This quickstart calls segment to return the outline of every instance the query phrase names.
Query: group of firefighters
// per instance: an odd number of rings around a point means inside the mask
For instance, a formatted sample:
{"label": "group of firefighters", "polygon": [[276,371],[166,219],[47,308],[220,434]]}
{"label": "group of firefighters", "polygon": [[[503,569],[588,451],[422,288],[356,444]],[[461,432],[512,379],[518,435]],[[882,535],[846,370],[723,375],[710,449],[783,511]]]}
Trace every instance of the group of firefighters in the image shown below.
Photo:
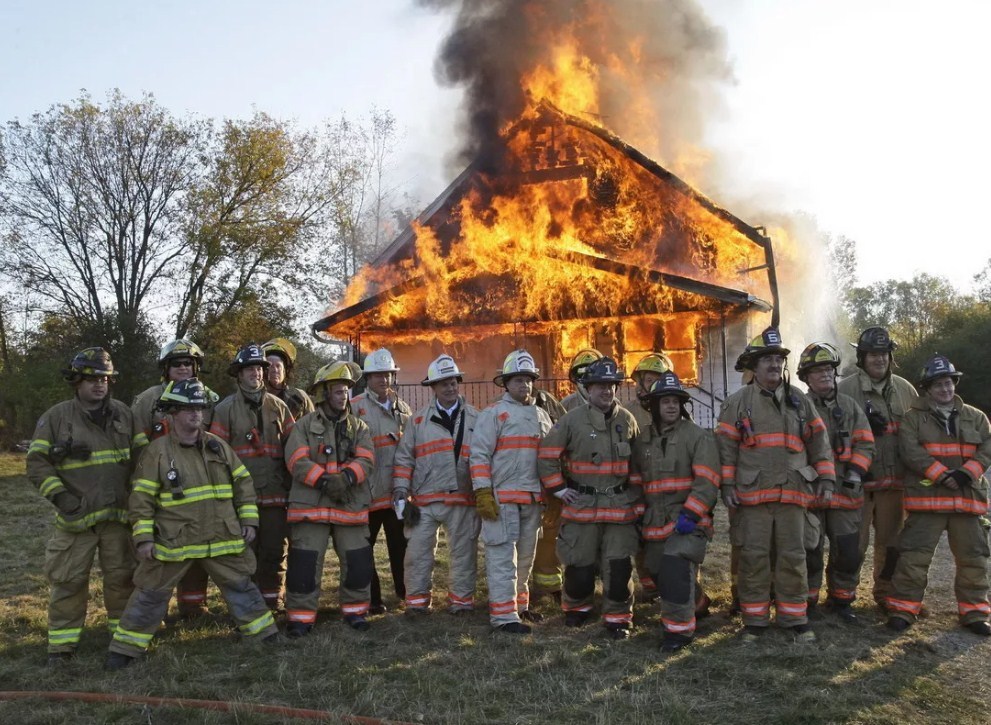
{"label": "group of firefighters", "polygon": [[[700,569],[713,534],[713,509],[720,498],[729,512],[733,609],[743,617],[742,640],[755,641],[769,628],[773,602],[778,626],[811,643],[825,571],[827,610],[850,624],[863,561],[873,529],[873,594],[893,631],[906,630],[922,612],[929,566],[944,529],[956,564],[955,592],[961,624],[976,635],[991,635],[987,565],[989,554],[988,482],[984,475],[991,462],[989,418],[955,394],[961,373],[941,354],[926,361],[915,387],[893,372],[895,343],[884,328],[871,327],[855,343],[857,372],[837,383],[840,354],[829,342],[813,342],[801,352],[796,373],[808,392],[793,387],[786,371],[788,351],[775,327],[754,338],[736,361],[746,383],[723,401],[715,431],[702,428],[690,417],[691,398],[664,352],[648,354],[633,371],[638,400],[627,409],[616,398],[625,377],[615,360],[589,348],[576,354],[569,372],[576,391],[561,401],[534,386],[541,373],[526,350],[511,351],[493,382],[506,392],[481,412],[461,395],[462,372],[449,354],[432,361],[422,382],[434,396],[416,413],[397,395],[397,364],[388,349],[374,350],[359,364],[339,361],[321,367],[307,393],[291,385],[296,349],[284,338],[240,348],[228,369],[238,390],[222,400],[198,379],[205,356],[196,344],[180,338],[160,351],[161,381],[138,396],[130,408],[109,394],[118,372],[102,347],[81,350],[63,372],[75,394],[41,416],[27,458],[28,475],[54,507],[57,521],[44,558],[51,591],[48,621],[48,663],[55,666],[73,657],[84,625],[91,567],[98,553],[111,638],[107,669],[125,668],[146,651],[176,592],[180,615],[191,618],[205,610],[208,578],[213,578],[243,636],[274,642],[279,636],[274,614],[284,612],[288,638],[310,634],[317,618],[326,550],[332,541],[339,564],[339,604],[345,624],[358,631],[369,630],[368,615],[386,612],[372,549],[383,531],[393,587],[408,617],[430,614],[438,531],[444,529],[449,565],[446,610],[453,615],[474,611],[479,539],[484,547],[490,624],[495,631],[526,635],[543,617],[532,608],[530,587],[559,599],[567,627],[581,627],[592,617],[597,579],[601,582],[601,619],[610,638],[626,639],[633,625],[633,568],[645,593],[660,600],[663,652],[688,646],[710,602],[700,586]],[[363,378],[365,391],[352,397],[352,389]]]}

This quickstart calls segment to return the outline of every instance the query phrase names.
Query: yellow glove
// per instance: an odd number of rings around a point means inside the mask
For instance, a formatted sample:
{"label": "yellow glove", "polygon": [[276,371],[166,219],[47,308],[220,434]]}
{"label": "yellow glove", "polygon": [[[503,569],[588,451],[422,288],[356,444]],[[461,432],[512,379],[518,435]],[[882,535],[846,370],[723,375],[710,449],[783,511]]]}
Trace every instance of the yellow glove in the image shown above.
{"label": "yellow glove", "polygon": [[495,499],[492,488],[482,488],[475,490],[476,508],[481,518],[486,520],[493,521],[498,519],[499,513],[499,506]]}

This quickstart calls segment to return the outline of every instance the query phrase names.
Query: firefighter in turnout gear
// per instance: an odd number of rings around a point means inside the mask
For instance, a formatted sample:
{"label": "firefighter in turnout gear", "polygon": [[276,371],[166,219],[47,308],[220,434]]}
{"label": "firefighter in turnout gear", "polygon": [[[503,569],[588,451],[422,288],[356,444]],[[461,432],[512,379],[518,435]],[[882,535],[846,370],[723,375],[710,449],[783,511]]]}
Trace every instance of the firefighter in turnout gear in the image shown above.
{"label": "firefighter in turnout gear", "polygon": [[57,665],[73,656],[79,642],[87,610],[90,571],[97,551],[103,576],[103,594],[110,630],[114,630],[133,587],[131,579],[136,564],[128,532],[126,507],[132,463],[132,417],[128,407],[110,396],[110,383],[118,376],[108,353],[101,348],[86,348],[74,356],[63,375],[75,391],[72,399],[53,406],[40,417],[25,461],[29,478],[55,507],[55,529],[46,547],[44,571],[51,587],[48,620],[48,665]]}
{"label": "firefighter in turnout gear", "polygon": [[825,342],[816,342],[806,347],[801,354],[797,372],[799,379],[808,386],[808,395],[826,426],[833,452],[838,486],[828,502],[818,497],[809,509],[817,516],[819,536],[815,546],[807,551],[809,587],[809,614],[813,613],[818,603],[823,574],[825,540],[829,539],[829,564],[826,570],[829,607],[846,623],[856,623],[856,615],[851,606],[856,597],[861,560],[859,543],[863,498],[862,479],[869,469],[874,453],[874,440],[865,414],[856,400],[836,391],[836,371],[842,361],[835,347]]}
{"label": "firefighter in turnout gear", "polygon": [[855,345],[858,371],[839,382],[838,391],[855,399],[866,414],[875,440],[875,453],[870,470],[864,477],[864,503],[860,535],[860,551],[862,560],[869,546],[872,527],[874,532],[873,595],[876,602],[884,608],[886,596],[890,593],[891,580],[897,561],[897,539],[903,523],[903,481],[905,473],[898,446],[898,430],[901,420],[918,396],[910,382],[892,372],[894,364],[893,353],[897,346],[883,327],[872,327],[864,330]]}
{"label": "firefighter in turnout gear", "polygon": [[[399,370],[391,353],[384,348],[367,354],[364,364],[365,392],[352,398],[352,407],[356,415],[369,426],[375,448],[375,469],[370,479],[371,501],[369,516],[369,544],[374,548],[380,531],[384,532],[394,592],[400,602],[405,600],[404,568],[403,563],[406,550],[406,539],[402,523],[392,505],[393,464],[398,445],[412,412],[408,404],[399,397],[394,387]],[[370,614],[380,614],[387,611],[382,599],[381,584],[377,571],[373,570],[371,585],[371,599]]]}
{"label": "firefighter in turnout gear", "polygon": [[732,535],[740,545],[738,588],[746,641],[754,641],[769,626],[772,573],[778,624],[793,631],[798,642],[813,642],[816,636],[807,623],[808,584],[806,558],[807,508],[818,495],[828,502],[835,487],[835,469],[826,427],[811,401],[788,383],[784,373],[789,350],[784,347],[777,329],[769,328],[752,340],[738,360],[738,367],[753,372],[753,381],[728,397],[722,405],[716,434],[721,460],[722,497],[726,507],[735,512]]}
{"label": "firefighter in turnout gear", "polygon": [[603,619],[610,637],[624,640],[631,633],[633,609],[632,584],[633,559],[639,544],[637,522],[643,511],[640,488],[630,484],[631,443],[640,432],[633,415],[615,400],[616,390],[625,377],[611,357],[603,357],[587,366],[582,381],[590,402],[572,410],[557,422],[541,443],[538,455],[538,471],[545,490],[563,502],[562,522],[557,544],[558,555],[565,567],[562,600],[566,626],[579,627],[590,617],[597,573],[603,581]]}
{"label": "firefighter in turnout gear", "polygon": [[269,364],[260,346],[250,343],[238,351],[228,369],[228,374],[236,378],[238,389],[219,403],[214,411],[210,432],[227,442],[250,473],[256,491],[259,521],[252,547],[257,559],[255,579],[269,608],[276,612],[279,608],[282,591],[289,531],[286,516],[287,494],[291,484],[291,476],[285,465],[284,445],[295,421],[287,405],[279,398],[267,392],[263,381]]}
{"label": "firefighter in turnout gear", "polygon": [[540,375],[533,358],[525,349],[509,353],[493,383],[507,390],[500,400],[479,414],[473,435],[470,454],[471,474],[478,514],[482,520],[480,538],[485,547],[485,560],[488,586],[490,623],[498,631],[517,634],[528,634],[532,628],[520,620],[539,621],[541,616],[530,610],[528,582],[541,525],[543,496],[537,469],[537,454],[540,441],[550,430],[552,423],[546,412],[535,404],[533,385]]}
{"label": "firefighter in turnout gear", "polygon": [[[160,399],[168,384],[199,376],[203,371],[204,353],[197,344],[187,339],[181,338],[165,343],[160,352],[158,362],[161,372],[161,382],[148,388],[137,396],[131,406],[134,423],[134,432],[137,445],[142,448],[155,439],[168,434],[169,418],[160,407]],[[192,619],[209,613],[206,606],[208,578],[203,568],[195,560],[177,587],[177,601],[180,618]],[[212,405],[219,401],[219,396],[208,388],[205,389]],[[209,425],[212,409],[208,408],[203,412],[205,430]]]}
{"label": "firefighter in turnout gear", "polygon": [[441,355],[429,365],[422,385],[431,387],[434,396],[429,405],[418,411],[406,428],[394,460],[393,496],[397,506],[405,505],[405,519],[408,544],[405,560],[406,614],[428,613],[431,606],[432,575],[439,527],[444,527],[449,553],[448,611],[453,615],[473,611],[477,569],[477,542],[480,525],[476,511],[469,470],[472,439],[478,413],[460,394],[459,385],[464,376],[449,355]]}
{"label": "firefighter in turnout gear", "polygon": [[195,378],[168,384],[160,402],[170,418],[169,432],[149,443],[138,463],[129,500],[129,516],[139,564],[134,576],[135,587],[110,644],[106,667],[112,671],[126,667],[146,651],[167,610],[171,592],[193,561],[199,561],[219,588],[243,637],[276,638],[276,624],[251,576],[255,569],[255,558],[248,546],[255,536],[258,519],[254,486],[247,470],[224,440],[202,430],[203,411],[211,405],[207,389]]}
{"label": "firefighter in turnout gear", "polygon": [[[559,602],[562,585],[562,567],[557,555],[556,544],[560,526],[562,503],[558,497],[546,496],[543,516],[541,535],[538,541],[533,568],[534,596],[548,594]],[[602,357],[602,353],[593,349],[583,349],[574,356],[569,369],[569,377],[576,390],[562,399],[554,409],[546,408],[553,423],[557,423],[566,412],[587,402],[587,398],[579,380],[588,364]]]}
{"label": "firefighter in turnout gear", "polygon": [[720,458],[713,433],[693,423],[685,405],[690,398],[673,370],[660,374],[642,400],[648,405],[649,415],[633,445],[634,482],[642,485],[646,505],[642,526],[642,536],[645,543],[645,562],[660,590],[663,631],[662,651],[674,652],[690,643],[695,631],[695,590],[698,571],[713,533],[712,511],[718,497],[720,482]]}
{"label": "firefighter in turnout gear", "polygon": [[899,434],[900,453],[906,469],[904,504],[907,516],[898,544],[899,555],[887,604],[890,617],[886,626],[896,631],[904,631],[920,613],[931,561],[942,534],[946,530],[956,567],[955,590],[960,624],[981,636],[991,636],[988,569],[989,549],[988,482],[984,474],[991,464],[991,429],[987,416],[976,408],[965,404],[956,393],[956,385],[962,375],[945,356],[937,354],[928,359],[920,373],[919,386],[922,393],[902,419]]}
{"label": "firefighter in turnout gear", "polygon": [[270,340],[262,345],[262,350],[269,365],[266,371],[265,380],[266,391],[278,398],[287,405],[295,421],[314,410],[314,405],[307,393],[301,389],[289,384],[295,367],[297,354],[295,346],[288,340],[280,337]]}
{"label": "firefighter in turnout gear", "polygon": [[[653,352],[640,359],[630,376],[634,382],[638,405],[633,405],[629,409],[636,419],[642,433],[651,423],[647,395],[654,383],[658,381],[664,373],[674,371],[673,363],[664,352]],[[647,601],[653,600],[658,595],[656,583],[645,562],[645,544],[643,540],[635,558],[635,568],[641,587],[643,599]]]}
{"label": "firefighter in turnout gear", "polygon": [[374,563],[368,528],[371,497],[369,483],[374,465],[374,446],[368,426],[351,412],[349,393],[363,373],[357,363],[337,361],[319,368],[310,391],[317,408],[295,424],[287,445],[288,465],[292,473],[288,518],[291,525],[291,539],[287,580],[287,635],[300,638],[310,632],[316,620],[326,550],[331,539],[338,557],[340,571],[339,600],[344,622],[358,632],[370,629],[366,617],[370,604],[370,587]]}

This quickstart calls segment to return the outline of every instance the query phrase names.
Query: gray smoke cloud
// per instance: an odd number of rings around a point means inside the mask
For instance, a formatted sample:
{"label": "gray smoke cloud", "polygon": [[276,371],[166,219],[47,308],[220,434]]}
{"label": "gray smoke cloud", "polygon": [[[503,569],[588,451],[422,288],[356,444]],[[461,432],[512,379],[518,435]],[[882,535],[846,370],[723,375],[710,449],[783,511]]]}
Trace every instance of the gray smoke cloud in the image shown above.
{"label": "gray smoke cloud", "polygon": [[[500,127],[518,117],[527,102],[519,82],[524,73],[539,65],[552,65],[549,40],[557,29],[572,25],[581,51],[599,71],[601,123],[661,162],[702,139],[706,117],[719,105],[720,86],[733,80],[724,32],[709,20],[696,0],[415,0],[419,6],[455,14],[453,28],[443,42],[434,69],[441,85],[465,88],[462,123],[464,138],[460,152],[461,162],[476,159],[497,166],[501,156]],[[659,126],[645,135],[642,125],[644,104],[653,112]],[[631,74],[610,70],[617,63]]]}

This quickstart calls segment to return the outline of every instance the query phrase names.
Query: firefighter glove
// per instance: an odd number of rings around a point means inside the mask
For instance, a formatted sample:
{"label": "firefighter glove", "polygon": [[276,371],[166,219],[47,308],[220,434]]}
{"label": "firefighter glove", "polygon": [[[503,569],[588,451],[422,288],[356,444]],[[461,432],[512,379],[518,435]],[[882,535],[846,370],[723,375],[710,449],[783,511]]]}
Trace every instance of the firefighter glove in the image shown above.
{"label": "firefighter glove", "polygon": [[334,502],[345,503],[349,487],[347,480],[343,474],[327,474],[321,477],[318,483],[318,487],[320,491]]}
{"label": "firefighter glove", "polygon": [[697,528],[699,517],[686,509],[682,509],[679,514],[675,526],[675,531],[679,534],[685,535],[692,534]]}
{"label": "firefighter glove", "polygon": [[66,520],[70,520],[81,516],[82,510],[82,502],[77,496],[67,490],[64,490],[57,493],[53,499],[53,503]]}
{"label": "firefighter glove", "polygon": [[971,479],[967,473],[960,469],[955,469],[947,474],[947,478],[952,479],[960,488],[971,485]]}
{"label": "firefighter glove", "polygon": [[392,502],[394,507],[399,501],[406,501],[409,497],[409,493],[408,489],[404,488],[398,488],[394,490],[392,496]]}
{"label": "firefighter glove", "polygon": [[420,508],[410,501],[405,508],[404,517],[404,523],[406,527],[414,528],[419,523],[421,516]]}
{"label": "firefighter glove", "polygon": [[487,487],[475,490],[476,508],[480,517],[485,520],[492,521],[497,520],[499,516],[499,506],[494,496],[493,490]]}
{"label": "firefighter glove", "polygon": [[868,403],[866,407],[866,413],[873,435],[877,437],[882,435],[887,431],[888,421],[884,414]]}

